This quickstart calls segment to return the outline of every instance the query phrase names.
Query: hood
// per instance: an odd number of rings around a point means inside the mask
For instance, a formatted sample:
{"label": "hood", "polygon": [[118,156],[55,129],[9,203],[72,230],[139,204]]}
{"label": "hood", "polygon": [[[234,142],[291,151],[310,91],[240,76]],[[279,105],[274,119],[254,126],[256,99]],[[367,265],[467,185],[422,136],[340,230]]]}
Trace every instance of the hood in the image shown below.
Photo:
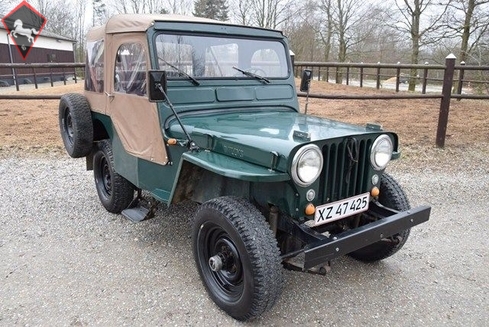
{"label": "hood", "polygon": [[[373,132],[363,127],[293,112],[276,112],[238,113],[224,113],[190,115],[181,117],[182,122],[190,136],[200,148],[221,153],[226,155],[281,171],[287,171],[288,165],[287,163],[291,153],[295,153],[294,148],[307,143],[317,143],[319,146],[322,140],[328,140],[363,134],[367,134]],[[170,123],[167,131],[170,137],[179,138],[186,138],[178,122],[174,119]]]}

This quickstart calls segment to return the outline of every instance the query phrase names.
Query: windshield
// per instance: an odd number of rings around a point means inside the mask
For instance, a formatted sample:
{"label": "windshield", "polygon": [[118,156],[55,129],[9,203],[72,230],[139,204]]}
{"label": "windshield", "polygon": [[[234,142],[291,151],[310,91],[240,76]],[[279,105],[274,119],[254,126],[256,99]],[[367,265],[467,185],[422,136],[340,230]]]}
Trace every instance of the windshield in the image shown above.
{"label": "windshield", "polygon": [[288,78],[288,70],[286,53],[284,45],[280,41],[272,40],[264,40],[188,35],[179,35],[159,34],[156,39],[156,45],[159,69],[167,71],[168,78],[184,78],[182,72],[196,78],[252,78],[252,75],[237,71],[235,67],[260,77],[273,78]]}

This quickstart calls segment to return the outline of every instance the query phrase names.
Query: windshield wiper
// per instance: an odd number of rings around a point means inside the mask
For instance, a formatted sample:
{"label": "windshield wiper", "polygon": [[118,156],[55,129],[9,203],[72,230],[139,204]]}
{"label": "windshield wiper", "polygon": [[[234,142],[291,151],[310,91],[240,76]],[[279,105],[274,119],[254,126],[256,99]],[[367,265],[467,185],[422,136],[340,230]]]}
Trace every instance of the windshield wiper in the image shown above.
{"label": "windshield wiper", "polygon": [[160,57],[157,58],[162,61],[167,65],[174,69],[182,76],[184,76],[191,80],[194,85],[199,86],[200,84],[196,79],[184,71],[180,69],[174,65],[166,61]]}
{"label": "windshield wiper", "polygon": [[269,82],[270,84],[270,80],[264,77],[248,71],[241,69],[237,67],[233,66],[232,68],[238,71],[247,76],[252,77],[260,81],[268,84]]}

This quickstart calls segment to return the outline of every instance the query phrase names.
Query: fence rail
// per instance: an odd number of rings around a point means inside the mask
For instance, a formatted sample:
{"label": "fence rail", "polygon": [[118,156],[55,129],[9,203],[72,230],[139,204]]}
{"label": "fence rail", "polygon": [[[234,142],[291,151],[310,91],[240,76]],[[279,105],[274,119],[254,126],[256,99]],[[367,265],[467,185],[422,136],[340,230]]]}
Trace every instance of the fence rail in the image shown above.
{"label": "fence rail", "polygon": [[[306,69],[312,70],[314,79],[330,81],[330,74],[334,74],[335,82],[341,82],[349,86],[356,76],[360,88],[364,86],[366,80],[373,80],[377,89],[382,87],[386,77],[395,77],[395,94],[356,95],[348,94],[315,94],[297,93],[301,97],[338,100],[364,100],[368,99],[376,100],[411,99],[440,99],[440,110],[436,141],[437,147],[444,147],[450,104],[450,99],[489,99],[489,66],[455,65],[456,56],[450,55],[446,58],[445,65],[374,64],[359,63],[311,62],[294,62],[294,74],[299,77],[301,70]],[[73,76],[76,83],[79,76],[83,76],[85,63],[55,63],[33,64],[8,64],[0,63],[0,70],[11,69],[11,75],[0,75],[0,86],[2,86],[2,77],[11,76],[18,92],[20,83],[19,78],[30,74],[26,70],[33,76],[35,87],[38,88],[38,82],[39,70],[48,70],[52,87],[54,74],[61,74],[65,85],[67,76]],[[400,93],[400,84],[412,81],[410,75],[401,73],[404,71],[419,71],[423,73],[415,79],[421,82],[421,93]],[[60,95],[24,95],[0,94],[0,99],[58,99]],[[486,94],[467,94],[463,89],[469,85],[483,85],[486,89]],[[433,82],[442,85],[441,92],[428,92],[428,82]],[[485,73],[486,79],[466,78],[466,72],[478,72],[482,77]]]}
{"label": "fence rail", "polygon": [[[374,76],[376,88],[380,89],[382,85],[382,77],[389,76],[395,76],[396,94],[355,95],[347,94],[343,95],[333,94],[313,94],[299,93],[299,96],[304,97],[325,99],[366,100],[364,99],[381,100],[406,99],[440,99],[440,107],[436,139],[436,147],[444,147],[451,99],[489,99],[489,80],[468,80],[464,78],[466,71],[477,71],[481,73],[489,72],[489,66],[479,66],[455,65],[456,57],[452,54],[446,57],[445,65],[422,65],[388,64],[338,63],[294,62],[295,76],[303,69],[308,69],[312,71],[312,76],[319,80],[323,79],[329,82],[330,70],[334,68],[335,82],[350,84],[352,76],[358,76],[359,86],[363,87],[366,76]],[[411,82],[413,77],[401,75],[402,70],[416,71],[420,70],[424,73],[419,77],[422,86],[421,93],[415,94],[399,93],[402,77]],[[467,94],[463,92],[463,86],[467,83],[479,83],[486,86],[487,94]],[[434,81],[441,82],[442,88],[441,92],[427,93],[428,81]],[[429,75],[431,71],[443,72],[443,78],[434,78]],[[390,70],[390,74],[381,73],[386,70]],[[367,73],[366,69],[371,69]]]}
{"label": "fence rail", "polygon": [[16,86],[16,90],[19,91],[19,85],[24,84],[35,84],[35,88],[37,89],[39,84],[46,81],[50,82],[52,87],[54,81],[58,80],[63,81],[65,85],[68,78],[73,77],[76,83],[80,73],[84,71],[76,68],[85,68],[85,63],[35,63],[31,64],[15,63],[0,63],[0,72],[10,71],[10,74],[0,74],[0,86],[7,86],[11,85],[10,82]]}
{"label": "fence rail", "polygon": [[[444,73],[447,65],[419,65],[397,64],[376,64],[324,62],[302,62],[302,61],[294,63],[294,70],[295,76],[300,76],[300,71],[304,69],[311,69],[315,79],[329,81],[333,74],[334,82],[338,82],[336,77],[341,76],[341,84],[351,85],[352,80],[358,81],[358,86],[365,87],[365,80],[373,80],[377,89],[382,88],[387,78],[395,78],[395,92],[399,93],[401,84],[409,82],[410,76],[401,72],[415,70],[423,73],[415,79],[421,83],[421,94],[434,93],[427,90],[428,82],[433,82],[436,84],[443,85],[445,78]],[[453,86],[454,90],[452,98],[463,99],[489,99],[489,66],[462,65],[454,65],[454,77],[457,77]],[[469,85],[480,85],[485,86],[485,94],[467,94],[462,88]],[[465,78],[466,71],[473,72],[478,72],[485,75],[485,79]],[[406,98],[402,95],[393,95],[392,99]],[[375,99],[380,98],[376,95],[373,95],[367,99]],[[437,77],[429,75],[435,70]],[[384,95],[382,99],[388,98]],[[342,98],[348,98],[348,95]]]}

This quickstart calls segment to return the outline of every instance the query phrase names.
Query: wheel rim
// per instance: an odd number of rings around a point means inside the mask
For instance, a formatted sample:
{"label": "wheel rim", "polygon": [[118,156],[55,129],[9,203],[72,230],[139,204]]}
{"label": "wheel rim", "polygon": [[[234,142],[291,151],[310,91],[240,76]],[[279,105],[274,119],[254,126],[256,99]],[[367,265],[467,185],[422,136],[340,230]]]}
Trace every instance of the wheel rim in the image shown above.
{"label": "wheel rim", "polygon": [[[237,246],[233,241],[228,233],[218,225],[211,223],[205,223],[201,225],[198,237],[199,255],[198,259],[203,273],[206,284],[212,293],[227,302],[235,302],[239,300],[243,292],[244,286],[243,275],[243,267]],[[213,258],[219,258],[223,264],[217,269],[211,263]]]}
{"label": "wheel rim", "polygon": [[101,192],[102,194],[105,198],[110,198],[110,197],[112,193],[112,179],[111,172],[108,161],[107,160],[105,156],[102,156],[99,163],[98,167],[97,182],[98,188]]}
{"label": "wheel rim", "polygon": [[66,108],[64,120],[64,127],[70,143],[73,144],[74,130],[73,126],[73,122],[71,114],[69,108]]}

